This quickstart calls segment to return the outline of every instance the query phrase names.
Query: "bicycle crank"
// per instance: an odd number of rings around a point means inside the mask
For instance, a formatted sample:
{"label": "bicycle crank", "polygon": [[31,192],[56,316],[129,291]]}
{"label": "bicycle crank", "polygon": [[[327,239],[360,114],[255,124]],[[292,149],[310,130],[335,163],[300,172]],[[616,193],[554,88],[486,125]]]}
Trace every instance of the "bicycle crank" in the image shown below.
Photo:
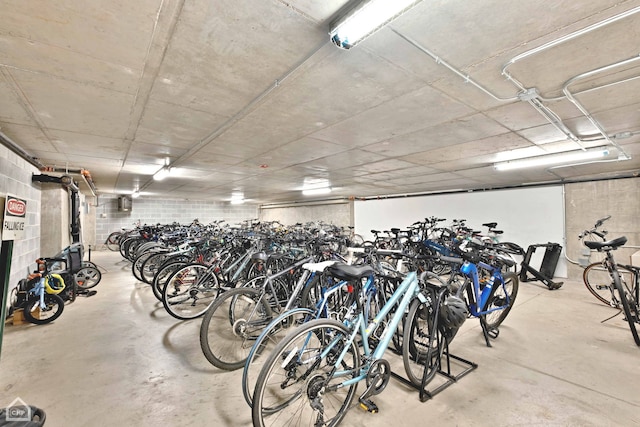
{"label": "bicycle crank", "polygon": [[370,396],[379,394],[384,390],[389,382],[391,375],[390,363],[384,359],[379,359],[372,362],[365,379],[366,381],[367,388],[361,396],[360,399],[362,401],[368,399]]}

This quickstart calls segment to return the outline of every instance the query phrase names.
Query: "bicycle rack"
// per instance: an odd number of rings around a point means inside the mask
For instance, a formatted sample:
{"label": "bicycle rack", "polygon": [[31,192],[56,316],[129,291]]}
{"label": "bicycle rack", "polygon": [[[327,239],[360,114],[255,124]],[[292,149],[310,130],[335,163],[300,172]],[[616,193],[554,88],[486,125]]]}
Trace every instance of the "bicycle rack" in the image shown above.
{"label": "bicycle rack", "polygon": [[[477,368],[478,364],[475,363],[450,353],[448,343],[447,343],[439,362],[439,368],[435,376],[429,382],[425,384],[426,376],[428,367],[425,366],[421,387],[417,386],[407,379],[391,370],[391,376],[402,383],[419,391],[419,397],[421,402],[425,402],[455,383],[460,379]],[[453,371],[451,358],[458,367],[458,372],[454,374]],[[427,390],[427,385],[437,383],[431,390]],[[436,379],[439,375],[440,379]]]}
{"label": "bicycle rack", "polygon": [[[555,271],[560,254],[562,250],[562,246],[556,243],[548,243],[546,244],[542,244],[530,245],[521,264],[522,268],[519,275],[520,282],[524,282],[538,280],[544,283],[550,290],[559,289],[563,284],[563,282],[553,282],[552,278]],[[529,265],[533,253],[540,247],[545,248],[545,254],[539,271],[533,268]],[[533,277],[528,277],[529,272]]]}

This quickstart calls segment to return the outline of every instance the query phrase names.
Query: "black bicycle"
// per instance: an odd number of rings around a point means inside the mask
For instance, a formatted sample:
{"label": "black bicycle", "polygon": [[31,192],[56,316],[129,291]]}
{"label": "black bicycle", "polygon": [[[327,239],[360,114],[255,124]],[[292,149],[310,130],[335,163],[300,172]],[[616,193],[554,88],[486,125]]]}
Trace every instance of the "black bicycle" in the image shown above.
{"label": "black bicycle", "polygon": [[625,265],[623,267],[632,272],[631,280],[620,274],[618,266],[613,256],[613,250],[626,244],[627,238],[624,236],[611,240],[602,242],[594,241],[585,241],[584,243],[589,249],[593,249],[605,253],[605,257],[602,262],[603,267],[607,269],[614,286],[610,288],[612,305],[620,308],[621,312],[623,312],[628,323],[632,334],[637,345],[640,346],[640,336],[638,335],[637,326],[640,322],[640,297],[639,293],[640,289],[639,282],[640,267]]}

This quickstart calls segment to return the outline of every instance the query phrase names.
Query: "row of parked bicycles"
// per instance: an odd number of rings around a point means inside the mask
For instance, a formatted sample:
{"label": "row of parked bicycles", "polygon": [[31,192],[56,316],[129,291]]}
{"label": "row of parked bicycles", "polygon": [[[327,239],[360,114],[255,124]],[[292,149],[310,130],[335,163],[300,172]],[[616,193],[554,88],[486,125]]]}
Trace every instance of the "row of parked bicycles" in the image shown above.
{"label": "row of parked bicycles", "polygon": [[[135,278],[149,284],[169,314],[178,319],[201,318],[200,345],[207,360],[218,368],[228,371],[242,369],[242,393],[252,409],[254,425],[307,424],[336,425],[343,419],[355,399],[357,385],[363,382],[365,390],[357,396],[359,406],[374,413],[378,409],[370,397],[383,392],[393,373],[388,357],[395,353],[403,361],[405,381],[420,390],[421,396],[429,397],[428,383],[450,367],[442,360],[449,356],[449,345],[467,318],[478,318],[487,345],[499,335],[499,327],[513,307],[518,291],[517,258],[524,252],[515,244],[498,242],[495,222],[485,224],[489,231],[483,234],[466,227],[461,219],[443,227],[444,219],[433,217],[417,222],[405,230],[395,229],[384,232],[373,230],[374,240],[365,241],[350,230],[324,224],[309,224],[284,227],[280,224],[250,222],[236,229],[220,223],[144,227],[109,237],[123,256],[130,261]],[[465,373],[475,367],[470,361]]]}
{"label": "row of parked bicycles", "polygon": [[[404,368],[403,381],[419,389],[421,398],[433,395],[427,386],[440,373],[453,382],[476,366],[469,361],[467,369],[452,377],[448,360],[450,345],[465,320],[477,318],[487,347],[499,334],[499,328],[514,305],[519,290],[518,265],[525,251],[515,243],[500,242],[496,223],[482,224],[489,230],[481,233],[466,226],[464,220],[455,220],[444,226],[445,219],[430,217],[403,230],[371,231],[374,239],[367,242],[351,230],[320,223],[284,227],[278,223],[247,222],[236,229],[222,223],[143,227],[110,235],[111,245],[130,261],[133,275],[140,281],[149,284],[170,315],[181,320],[201,318],[199,339],[203,354],[212,365],[227,371],[242,369],[242,390],[256,426],[297,424],[336,425],[343,419],[357,395],[358,406],[372,412],[378,411],[371,397],[382,392],[393,375],[389,358],[396,354]],[[638,267],[616,264],[611,253],[626,242],[625,238],[609,240],[601,227],[607,217],[581,235],[587,247],[606,253],[604,260],[586,267],[584,274],[585,285],[600,300],[624,313],[639,346],[635,326],[638,322]],[[364,392],[356,393],[357,384],[364,383]],[[588,236],[598,236],[598,243]]]}

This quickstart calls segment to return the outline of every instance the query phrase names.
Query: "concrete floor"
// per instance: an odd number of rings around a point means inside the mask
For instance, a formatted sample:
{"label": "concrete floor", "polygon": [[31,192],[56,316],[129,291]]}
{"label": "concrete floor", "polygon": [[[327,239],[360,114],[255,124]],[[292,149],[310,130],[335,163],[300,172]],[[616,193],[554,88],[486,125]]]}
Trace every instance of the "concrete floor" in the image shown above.
{"label": "concrete floor", "polygon": [[[63,315],[51,325],[7,326],[0,363],[0,405],[8,404],[18,397],[47,411],[46,427],[71,426],[246,426],[251,424],[251,411],[243,400],[240,383],[241,371],[223,372],[210,365],[200,351],[198,337],[200,320],[180,322],[168,315],[152,295],[151,288],[133,279],[129,263],[123,262],[117,252],[93,252],[93,260],[108,270],[93,297],[80,299],[65,308]],[[640,349],[634,343],[626,324],[620,316],[603,324],[599,322],[613,314],[612,309],[597,303],[580,282],[567,282],[560,290],[551,292],[536,282],[522,283],[516,303],[492,348],[485,347],[478,320],[467,321],[453,343],[451,352],[478,363],[480,367],[428,402],[421,403],[416,392],[393,380],[382,394],[373,398],[380,408],[379,414],[369,414],[355,407],[348,413],[342,426],[413,426],[421,424],[440,426],[478,425],[483,426],[640,426]]]}

